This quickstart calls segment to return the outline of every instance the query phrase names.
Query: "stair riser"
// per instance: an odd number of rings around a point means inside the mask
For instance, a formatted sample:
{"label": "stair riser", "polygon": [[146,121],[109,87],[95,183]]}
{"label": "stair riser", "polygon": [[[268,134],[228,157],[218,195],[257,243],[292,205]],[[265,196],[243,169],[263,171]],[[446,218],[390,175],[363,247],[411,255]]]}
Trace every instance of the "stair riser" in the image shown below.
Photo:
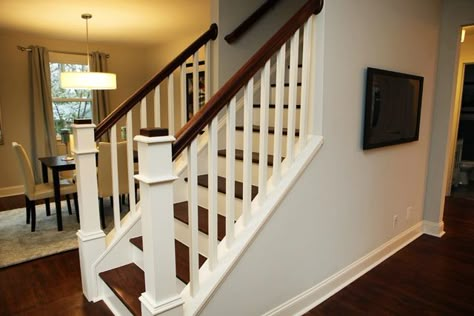
{"label": "stair riser", "polygon": [[[198,186],[198,204],[203,207],[209,209],[208,198],[208,190],[207,188],[202,186]],[[226,215],[226,195],[222,193],[218,192],[217,195],[217,201],[218,213],[224,216]],[[235,216],[237,220],[239,218],[242,211],[242,200],[237,198],[234,198],[235,212]]]}
{"label": "stair riser", "polygon": [[99,286],[99,288],[102,294],[102,298],[103,300],[114,315],[134,316],[122,302],[105,283],[101,278],[98,278]]}
{"label": "stair riser", "polygon": [[[243,182],[243,161],[241,160],[235,160],[235,180],[241,182]],[[226,176],[226,157],[219,156],[218,159],[218,175],[224,177]],[[258,179],[259,165],[255,163],[252,163],[252,184],[254,185],[258,185]],[[267,166],[267,179],[271,176],[272,172],[272,170],[271,166]]]}
{"label": "stair riser", "polygon": [[[253,110],[253,125],[257,125],[260,126],[260,115],[261,109],[256,107]],[[269,121],[268,125],[272,127],[276,126],[275,125],[275,109],[270,107],[269,112]],[[283,112],[283,127],[286,128],[288,127],[288,109],[284,107]],[[300,124],[300,109],[296,109],[295,114],[295,124],[296,128],[299,128]]]}
{"label": "stair riser", "polygon": [[[257,132],[253,132],[252,143],[252,151],[255,152],[260,152],[259,147],[259,140],[260,134]],[[267,150],[268,150],[267,154],[272,155],[273,155],[274,151],[274,134],[269,133],[268,136],[268,143]],[[243,131],[236,131],[236,148],[238,149],[242,149],[243,151]],[[282,137],[281,152],[283,157],[286,156],[287,139],[287,135],[282,135]],[[295,135],[295,142],[297,142],[297,138]]]}
{"label": "stair riser", "polygon": [[[271,104],[275,104],[276,100],[276,87],[270,87],[270,95],[269,99]],[[290,87],[285,86],[284,89],[284,103],[288,104],[289,88]],[[297,86],[296,88],[297,96],[297,104],[300,104],[301,96],[301,86]],[[260,92],[254,94],[254,103],[258,104],[259,102],[260,104]]]}
{"label": "stair riser", "polygon": [[[189,225],[180,221],[175,218],[175,239],[187,246],[191,245],[190,238],[191,233]],[[208,236],[200,231],[198,231],[198,241],[199,253],[205,257],[208,257],[208,243],[209,241]]]}

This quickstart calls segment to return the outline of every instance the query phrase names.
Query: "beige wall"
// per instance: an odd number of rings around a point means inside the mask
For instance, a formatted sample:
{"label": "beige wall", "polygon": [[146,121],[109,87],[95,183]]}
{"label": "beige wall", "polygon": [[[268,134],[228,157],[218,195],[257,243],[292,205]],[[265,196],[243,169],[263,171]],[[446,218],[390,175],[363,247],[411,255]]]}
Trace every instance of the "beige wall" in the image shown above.
{"label": "beige wall", "polygon": [[[10,187],[21,185],[22,181],[15,157],[11,148],[11,141],[22,143],[28,151],[30,147],[29,112],[29,90],[28,53],[19,51],[17,45],[25,46],[34,45],[44,46],[51,50],[82,52],[86,50],[83,42],[75,42],[51,40],[25,34],[0,31],[0,41],[2,45],[0,52],[0,105],[2,109],[2,130],[4,137],[4,145],[0,145],[0,194]],[[110,92],[112,109],[114,108],[142,84],[147,77],[146,49],[142,47],[123,46],[97,43],[90,43],[90,50],[100,50],[110,54],[109,63],[109,71],[117,73],[117,90]]]}
{"label": "beige wall", "polygon": [[424,214],[425,219],[442,227],[443,223],[444,204],[447,179],[450,166],[450,144],[454,113],[454,105],[458,67],[460,36],[460,29],[462,25],[474,24],[474,2],[470,0],[443,0],[440,36],[440,44],[438,50],[438,57],[436,91],[432,125],[429,162]]}
{"label": "beige wall", "polygon": [[[324,69],[317,67],[318,71],[323,71],[323,131],[324,143],[321,149],[267,223],[226,278],[226,282],[214,293],[212,298],[200,315],[261,315],[292,298],[311,289],[402,233],[423,219],[423,211],[437,67],[437,54],[440,24],[441,1],[425,0],[362,0],[356,1],[332,0],[325,1],[323,33]],[[369,150],[362,150],[362,137],[365,91],[365,71],[368,66],[421,75],[424,79],[420,136],[418,141]],[[275,289],[268,288],[268,280],[277,280],[285,284]],[[393,228],[393,216],[398,214],[398,224]],[[412,210],[407,219],[407,209],[410,205]]]}

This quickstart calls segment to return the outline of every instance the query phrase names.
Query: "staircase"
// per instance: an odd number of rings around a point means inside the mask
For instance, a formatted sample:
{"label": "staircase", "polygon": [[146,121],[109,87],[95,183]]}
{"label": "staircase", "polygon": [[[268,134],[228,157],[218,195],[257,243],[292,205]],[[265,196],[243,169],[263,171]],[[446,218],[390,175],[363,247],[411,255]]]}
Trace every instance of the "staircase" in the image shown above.
{"label": "staircase", "polygon": [[[172,83],[175,69],[168,69],[166,75],[159,74],[122,105],[115,116],[120,117],[127,112],[128,172],[130,180],[134,178],[140,182],[140,201],[135,205],[135,197],[130,189],[130,212],[125,215],[114,209],[114,229],[106,237],[98,225],[98,213],[94,200],[93,171],[94,141],[109,129],[101,123],[96,129],[88,122],[75,125],[74,132],[77,140],[75,149],[78,168],[78,191],[82,210],[86,210],[82,217],[79,238],[84,293],[89,300],[104,300],[113,313],[119,315],[193,315],[200,312],[251,241],[255,237],[322,144],[322,137],[314,134],[309,117],[318,112],[314,108],[309,87],[314,78],[311,74],[315,69],[311,51],[314,16],[322,9],[322,2],[309,0],[306,5],[245,65],[213,97],[206,96],[207,103],[200,111],[197,107],[199,95],[193,94],[194,117],[177,132],[175,142],[165,129],[143,129],[141,135],[133,138],[131,108],[138,103],[146,114],[146,96],[153,88],[155,95],[154,110],[159,112],[160,76],[168,79],[168,95],[174,95]],[[184,65],[188,56],[193,57],[193,78],[198,79],[198,62],[197,43],[191,53],[183,53],[177,65]],[[133,177],[133,139],[137,143],[139,158],[139,174]],[[110,126],[112,147],[116,145],[116,118],[107,118]],[[117,159],[112,150],[112,169],[116,168]],[[147,127],[146,118],[141,114],[141,127]],[[173,125],[174,117],[170,115],[168,127]],[[118,192],[113,205],[118,206]],[[199,90],[195,79],[194,91]],[[176,108],[170,96],[171,107]],[[208,58],[209,45],[205,44]],[[180,68],[184,79],[184,66]],[[213,37],[206,36],[206,43]]]}

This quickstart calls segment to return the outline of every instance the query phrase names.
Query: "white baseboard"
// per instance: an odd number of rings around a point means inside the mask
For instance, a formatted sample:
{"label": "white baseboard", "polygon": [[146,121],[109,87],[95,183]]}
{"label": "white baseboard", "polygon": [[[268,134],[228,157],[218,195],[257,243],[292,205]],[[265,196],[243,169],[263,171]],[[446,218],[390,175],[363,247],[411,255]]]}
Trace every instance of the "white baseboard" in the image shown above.
{"label": "white baseboard", "polygon": [[17,195],[24,194],[24,186],[22,185],[18,185],[20,186],[12,186],[8,187],[0,188],[0,197],[5,197]]}
{"label": "white baseboard", "polygon": [[438,223],[424,220],[423,223],[423,233],[433,236],[437,237],[441,237],[445,234],[444,227],[444,222],[442,221]]}
{"label": "white baseboard", "polygon": [[330,277],[272,310],[266,313],[265,316],[302,315],[321,303],[376,266],[423,234],[423,221],[419,223],[393,238],[387,242],[363,257],[359,259]]}

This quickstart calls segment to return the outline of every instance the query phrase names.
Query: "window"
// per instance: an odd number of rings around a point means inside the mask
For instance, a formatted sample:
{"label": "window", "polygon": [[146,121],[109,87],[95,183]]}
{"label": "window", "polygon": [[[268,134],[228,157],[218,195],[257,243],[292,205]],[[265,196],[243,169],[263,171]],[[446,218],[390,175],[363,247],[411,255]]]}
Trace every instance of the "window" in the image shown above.
{"label": "window", "polygon": [[87,65],[80,64],[66,63],[50,62],[52,99],[53,114],[56,134],[59,135],[61,129],[69,128],[75,119],[88,118],[92,118],[91,106],[92,102],[92,97],[91,90],[77,89],[64,89],[60,88],[60,73],[64,71],[87,71]]}

